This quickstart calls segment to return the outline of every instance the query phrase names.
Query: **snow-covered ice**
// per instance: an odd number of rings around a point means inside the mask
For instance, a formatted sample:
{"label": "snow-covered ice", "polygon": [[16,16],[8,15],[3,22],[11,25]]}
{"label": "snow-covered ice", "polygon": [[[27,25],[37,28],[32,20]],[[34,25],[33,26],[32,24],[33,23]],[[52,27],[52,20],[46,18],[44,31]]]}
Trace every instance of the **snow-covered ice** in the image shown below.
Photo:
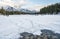
{"label": "snow-covered ice", "polygon": [[14,15],[6,16],[0,15],[0,39],[18,39],[19,37],[19,33],[24,32],[30,32],[34,34],[40,34],[41,33],[40,30],[42,29],[46,29],[53,30],[55,32],[60,33],[60,15]]}

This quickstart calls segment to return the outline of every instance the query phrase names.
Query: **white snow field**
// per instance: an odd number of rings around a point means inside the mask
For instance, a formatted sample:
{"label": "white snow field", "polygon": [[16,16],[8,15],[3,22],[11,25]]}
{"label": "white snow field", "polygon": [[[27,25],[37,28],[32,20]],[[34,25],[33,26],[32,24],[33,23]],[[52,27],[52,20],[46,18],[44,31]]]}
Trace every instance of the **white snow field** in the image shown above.
{"label": "white snow field", "polygon": [[25,32],[29,32],[35,34],[40,34],[41,33],[40,30],[42,29],[46,29],[53,30],[55,32],[60,33],[60,15],[14,15],[6,16],[0,15],[0,39],[18,39],[20,34],[18,33]]}

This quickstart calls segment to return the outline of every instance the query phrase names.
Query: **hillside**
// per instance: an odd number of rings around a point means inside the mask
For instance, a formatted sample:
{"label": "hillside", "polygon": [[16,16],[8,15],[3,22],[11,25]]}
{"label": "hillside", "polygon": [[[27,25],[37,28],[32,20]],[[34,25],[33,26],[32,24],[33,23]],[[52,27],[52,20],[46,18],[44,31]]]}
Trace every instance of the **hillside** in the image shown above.
{"label": "hillside", "polygon": [[60,3],[55,3],[57,4],[48,5],[48,6],[41,9],[40,10],[40,14],[59,14],[60,10]]}

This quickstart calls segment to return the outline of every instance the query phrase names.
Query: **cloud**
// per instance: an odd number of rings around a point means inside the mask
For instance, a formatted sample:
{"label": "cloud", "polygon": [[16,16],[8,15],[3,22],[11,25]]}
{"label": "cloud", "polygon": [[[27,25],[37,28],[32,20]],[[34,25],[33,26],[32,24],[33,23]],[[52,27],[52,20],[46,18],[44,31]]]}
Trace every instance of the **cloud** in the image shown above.
{"label": "cloud", "polygon": [[0,2],[0,4],[4,6],[7,5],[12,6],[13,8],[14,3],[10,0],[5,0],[7,1],[3,0]]}
{"label": "cloud", "polygon": [[16,1],[14,5],[18,7],[20,7],[26,5],[28,3],[27,0],[18,0],[17,3]]}
{"label": "cloud", "polygon": [[[27,1],[25,0],[17,0],[19,1],[15,0],[14,1],[12,0],[0,0],[0,4],[4,5],[2,6],[7,5],[18,8],[19,7],[23,6],[23,5],[27,4]],[[16,1],[18,2],[15,2]]]}

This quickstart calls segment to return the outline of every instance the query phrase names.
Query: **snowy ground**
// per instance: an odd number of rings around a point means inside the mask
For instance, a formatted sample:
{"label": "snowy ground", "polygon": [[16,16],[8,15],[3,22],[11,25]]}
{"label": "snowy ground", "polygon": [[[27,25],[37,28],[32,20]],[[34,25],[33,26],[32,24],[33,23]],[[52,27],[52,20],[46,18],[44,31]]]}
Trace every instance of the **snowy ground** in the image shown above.
{"label": "snowy ground", "polygon": [[19,37],[19,33],[24,32],[30,32],[36,34],[40,34],[40,30],[42,29],[46,29],[53,30],[55,32],[60,33],[60,15],[35,15],[37,16],[33,15],[16,15],[4,16],[0,15],[0,39],[17,39]]}

